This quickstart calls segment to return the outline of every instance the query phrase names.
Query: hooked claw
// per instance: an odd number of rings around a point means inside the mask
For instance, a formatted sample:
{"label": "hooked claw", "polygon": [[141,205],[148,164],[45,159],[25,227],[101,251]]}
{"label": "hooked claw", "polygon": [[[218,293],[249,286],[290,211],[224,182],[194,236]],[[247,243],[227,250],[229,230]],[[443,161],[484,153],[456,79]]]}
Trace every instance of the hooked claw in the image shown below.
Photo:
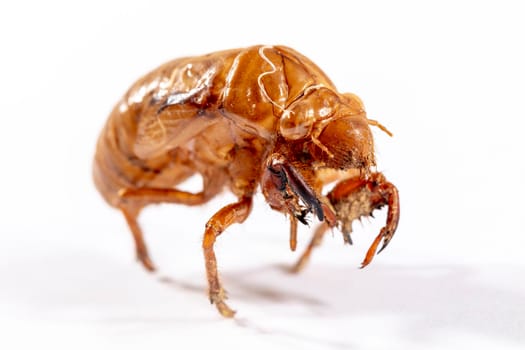
{"label": "hooked claw", "polygon": [[[345,180],[336,185],[328,195],[329,200],[336,209],[338,222],[341,226],[342,231],[346,242],[351,232],[351,225],[352,221],[363,216],[371,216],[373,210],[378,209],[385,205],[388,205],[388,210],[386,224],[382,229],[369,248],[360,268],[363,268],[371,262],[376,252],[379,253],[387,247],[393,236],[398,226],[400,211],[398,190],[393,184],[387,181],[381,173],[373,173],[367,178],[353,178]],[[377,249],[381,241],[384,241],[378,252]]]}
{"label": "hooked claw", "polygon": [[[368,250],[366,255],[360,267],[361,269],[367,266],[372,260],[379,244],[383,239],[383,244],[377,252],[377,254],[384,250],[390,241],[395,231],[391,231],[387,230],[385,225],[381,230],[379,234],[374,241]],[[387,227],[390,223],[387,219]]]}

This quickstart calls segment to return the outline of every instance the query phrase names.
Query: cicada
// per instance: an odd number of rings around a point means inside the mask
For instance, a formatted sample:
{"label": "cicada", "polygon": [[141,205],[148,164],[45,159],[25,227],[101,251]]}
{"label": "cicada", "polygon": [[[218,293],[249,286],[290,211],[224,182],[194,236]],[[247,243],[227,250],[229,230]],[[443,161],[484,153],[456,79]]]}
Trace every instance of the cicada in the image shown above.
{"label": "cicada", "polygon": [[[290,48],[282,46],[254,46],[173,60],[148,73],[133,84],[113,109],[98,140],[93,169],[94,183],[106,201],[122,212],[134,238],[137,258],[147,270],[154,270],[137,218],[146,205],[161,203],[173,203],[197,206],[205,203],[226,189],[238,199],[220,209],[206,222],[202,244],[209,288],[209,298],[223,316],[232,317],[235,313],[227,304],[224,290],[218,276],[214,242],[231,224],[244,222],[251,212],[253,197],[260,188],[270,207],[288,216],[290,224],[290,248],[295,251],[298,222],[306,225],[309,215],[322,222],[308,247],[295,266],[295,272],[301,269],[326,230],[330,228],[340,229],[346,242],[350,243],[351,224],[354,219],[370,215],[374,209],[388,205],[387,222],[370,248],[361,266],[367,265],[371,261],[380,242],[386,247],[396,230],[399,218],[399,199],[397,189],[375,170],[374,143],[370,126],[376,126],[389,133],[380,123],[367,117],[362,101],[355,94],[338,92],[333,83],[312,61]],[[202,189],[198,192],[182,191],[179,185],[194,175],[202,177]],[[334,181],[339,181],[330,192],[323,194],[323,190]]]}

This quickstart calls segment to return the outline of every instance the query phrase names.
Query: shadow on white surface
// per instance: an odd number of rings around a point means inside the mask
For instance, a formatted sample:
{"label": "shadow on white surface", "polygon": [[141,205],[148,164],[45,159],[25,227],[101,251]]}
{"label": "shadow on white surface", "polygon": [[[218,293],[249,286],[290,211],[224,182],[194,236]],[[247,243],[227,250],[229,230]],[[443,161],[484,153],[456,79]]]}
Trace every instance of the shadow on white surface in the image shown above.
{"label": "shadow on white surface", "polygon": [[[279,276],[278,267],[226,274],[226,281],[231,289],[238,290],[235,299],[240,298],[256,304],[283,304],[281,312],[288,314],[286,304],[301,303],[321,324],[324,318],[354,318],[376,316],[394,317],[405,336],[415,340],[429,338],[447,330],[516,341],[525,344],[525,284],[519,280],[524,274],[524,269],[510,266],[491,267],[457,266],[388,266],[382,265],[368,271],[353,270],[344,267],[310,266],[304,277],[294,276],[287,282],[285,277]],[[384,323],[381,328],[390,326]]]}
{"label": "shadow on white surface", "polygon": [[[394,316],[401,324],[406,336],[416,339],[430,338],[441,331],[449,329],[458,332],[465,332],[525,343],[525,284],[518,280],[525,272],[523,268],[508,266],[490,267],[448,266],[380,266],[369,271],[352,270],[345,267],[310,266],[304,277],[287,274],[285,266],[275,266],[224,273],[224,282],[232,292],[232,304],[239,300],[264,307],[266,316],[279,318],[279,314],[268,315],[274,311],[290,317],[290,304],[299,304],[306,309],[305,314],[309,314],[319,322],[324,318],[345,317]],[[255,322],[240,316],[237,324],[265,333],[284,332]],[[201,285],[189,285],[171,281],[174,286],[202,293]],[[522,284],[516,289],[507,289],[513,280]],[[292,307],[292,316],[303,316],[304,310],[295,315]]]}
{"label": "shadow on white surface", "polygon": [[[71,324],[92,330],[97,337],[148,336],[160,332],[178,334],[196,331],[225,336],[241,332],[270,338],[270,343],[282,338],[289,346],[307,344],[313,347],[348,348],[368,342],[369,337],[393,338],[388,330],[395,330],[395,339],[408,344],[423,344],[449,333],[525,345],[525,286],[522,280],[525,268],[518,266],[387,266],[378,264],[363,270],[341,266],[310,264],[302,274],[291,275],[281,266],[264,266],[222,272],[223,282],[230,294],[230,305],[239,311],[234,322],[223,321],[210,306],[205,295],[206,284],[202,275],[196,273],[177,279],[158,274],[154,277],[142,272],[140,266],[123,266],[96,257],[77,255],[66,257],[56,257],[5,266],[0,271],[2,277],[1,300],[6,308],[8,318],[43,323]],[[198,345],[212,340],[204,338],[194,340]]]}

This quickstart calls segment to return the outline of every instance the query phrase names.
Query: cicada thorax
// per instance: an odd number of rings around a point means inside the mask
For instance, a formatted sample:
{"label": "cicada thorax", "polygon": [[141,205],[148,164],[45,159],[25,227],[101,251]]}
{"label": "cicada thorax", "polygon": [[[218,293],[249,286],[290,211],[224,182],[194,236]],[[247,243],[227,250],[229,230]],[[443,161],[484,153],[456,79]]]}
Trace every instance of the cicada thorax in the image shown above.
{"label": "cicada thorax", "polygon": [[268,139],[275,139],[281,131],[279,122],[283,118],[290,118],[290,106],[305,97],[309,94],[313,87],[322,87],[333,88],[332,83],[317,66],[291,49],[283,47],[263,46],[257,46],[239,52],[235,58],[226,77],[223,93],[220,99],[221,110],[227,118],[229,118],[247,131]]}
{"label": "cicada thorax", "polygon": [[[314,123],[330,114],[336,93],[333,84],[317,66],[305,57],[287,47],[256,46],[245,49],[225,51],[203,56],[183,58],[165,64],[142,78],[130,89],[118,107],[122,110],[137,107],[142,109],[135,114],[138,116],[137,153],[145,157],[165,148],[166,144],[178,143],[177,136],[171,130],[179,132],[181,123],[187,123],[194,117],[215,117],[220,114],[230,120],[233,125],[253,135],[268,139],[273,139],[280,134],[289,139],[297,139],[306,136],[312,129]],[[168,140],[175,137],[175,141]]]}

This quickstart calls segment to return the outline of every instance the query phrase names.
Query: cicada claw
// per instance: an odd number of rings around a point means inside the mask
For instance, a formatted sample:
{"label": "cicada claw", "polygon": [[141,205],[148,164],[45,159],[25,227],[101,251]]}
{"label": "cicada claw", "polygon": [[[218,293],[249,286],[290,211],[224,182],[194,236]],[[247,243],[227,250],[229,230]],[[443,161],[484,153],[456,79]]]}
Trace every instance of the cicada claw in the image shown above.
{"label": "cicada claw", "polygon": [[[351,233],[351,225],[354,220],[366,216],[372,216],[373,210],[378,209],[386,205],[388,209],[386,224],[382,229],[369,248],[365,257],[361,265],[362,269],[372,261],[375,254],[384,250],[390,242],[398,226],[400,211],[398,190],[392,183],[388,182],[381,173],[372,173],[369,177],[365,178],[358,177],[344,180],[335,186],[328,196],[337,213],[337,221],[340,226],[345,238]],[[383,244],[377,251],[377,249],[382,240]]]}

